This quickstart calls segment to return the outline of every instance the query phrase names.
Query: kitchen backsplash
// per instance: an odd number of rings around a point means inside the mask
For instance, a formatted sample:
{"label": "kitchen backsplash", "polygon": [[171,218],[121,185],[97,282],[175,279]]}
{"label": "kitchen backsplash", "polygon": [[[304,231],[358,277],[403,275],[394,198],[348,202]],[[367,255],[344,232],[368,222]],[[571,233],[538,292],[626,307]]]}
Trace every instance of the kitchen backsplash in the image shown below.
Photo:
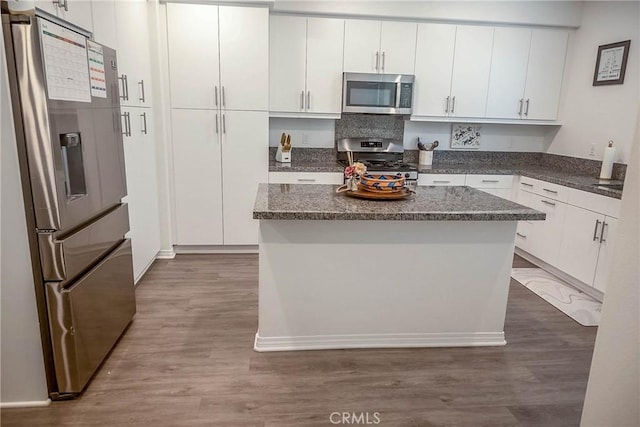
{"label": "kitchen backsplash", "polygon": [[404,136],[405,121],[402,116],[361,114],[343,114],[341,119],[335,121],[335,139],[364,137],[365,138],[387,138],[391,139],[402,140]]}

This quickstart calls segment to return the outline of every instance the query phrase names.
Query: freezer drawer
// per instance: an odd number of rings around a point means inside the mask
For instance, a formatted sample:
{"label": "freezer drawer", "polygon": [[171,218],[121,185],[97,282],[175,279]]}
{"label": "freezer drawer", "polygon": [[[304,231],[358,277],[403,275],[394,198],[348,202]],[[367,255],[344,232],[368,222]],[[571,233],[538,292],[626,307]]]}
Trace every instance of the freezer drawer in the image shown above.
{"label": "freezer drawer", "polygon": [[56,376],[60,393],[80,393],[131,320],[136,311],[130,241],[127,239],[105,259],[69,287],[65,288],[58,282],[46,283],[46,293]]}
{"label": "freezer drawer", "polygon": [[122,204],[72,234],[64,235],[60,233],[39,233],[38,236],[43,276],[45,281],[62,281],[64,285],[93,264],[123,240],[125,235],[129,230],[128,208],[127,204]]}

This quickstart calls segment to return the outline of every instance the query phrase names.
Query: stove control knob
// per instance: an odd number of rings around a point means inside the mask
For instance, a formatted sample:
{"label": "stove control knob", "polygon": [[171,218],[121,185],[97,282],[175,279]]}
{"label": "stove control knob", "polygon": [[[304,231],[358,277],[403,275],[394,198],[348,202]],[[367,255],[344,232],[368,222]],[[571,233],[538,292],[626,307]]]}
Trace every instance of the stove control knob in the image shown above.
{"label": "stove control knob", "polygon": [[405,175],[405,179],[406,177],[407,179],[411,176],[410,175],[409,173],[405,173],[404,177]]}

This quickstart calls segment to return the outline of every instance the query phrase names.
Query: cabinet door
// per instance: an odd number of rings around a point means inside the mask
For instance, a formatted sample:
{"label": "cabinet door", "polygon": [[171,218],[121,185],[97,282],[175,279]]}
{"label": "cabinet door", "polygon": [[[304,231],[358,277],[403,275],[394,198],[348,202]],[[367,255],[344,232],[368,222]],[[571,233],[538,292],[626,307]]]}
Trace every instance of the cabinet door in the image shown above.
{"label": "cabinet door", "polygon": [[608,282],[611,264],[613,260],[613,256],[617,227],[617,219],[609,217],[605,217],[604,221],[604,225],[601,225],[601,232],[598,234],[601,241],[593,286],[604,293]]}
{"label": "cabinet door", "polygon": [[175,226],[175,243],[179,245],[223,245],[222,206],[222,175],[220,131],[221,133],[220,114],[218,110],[205,110],[171,109],[172,135]]}
{"label": "cabinet door", "polygon": [[253,220],[253,212],[258,184],[268,182],[268,112],[230,111],[223,112],[222,164],[224,244],[229,245],[255,245],[258,241],[258,220]]}
{"label": "cabinet door", "polygon": [[222,107],[231,110],[243,110],[268,111],[269,89],[269,20],[268,9],[264,7],[249,7],[219,6],[220,65],[220,79],[222,91]]}
{"label": "cabinet door", "polygon": [[416,48],[417,24],[413,23],[383,21],[381,25],[380,60],[380,72],[388,74],[414,74],[415,68]]}
{"label": "cabinet door", "polygon": [[118,45],[117,40],[116,23],[115,0],[102,0],[92,2],[93,28],[93,33],[95,41],[117,50]]}
{"label": "cabinet door", "polygon": [[418,29],[416,53],[414,98],[413,114],[420,116],[448,116],[448,101],[450,101],[451,83],[456,35],[456,26],[439,24],[419,24]]}
{"label": "cabinet door", "polygon": [[543,197],[537,196],[534,208],[546,213],[546,220],[533,222],[533,237],[530,248],[530,252],[535,256],[548,263],[555,266],[558,265],[559,254],[566,214],[567,204]]}
{"label": "cabinet door", "polygon": [[532,35],[528,66],[525,94],[525,106],[523,117],[535,120],[556,120],[562,84],[568,37],[568,32],[560,30],[545,30],[537,29],[532,31]]}
{"label": "cabinet door", "polygon": [[89,31],[93,32],[92,9],[92,2],[89,0],[64,0],[68,2],[66,8],[59,10],[59,16],[69,22]]}
{"label": "cabinet door", "polygon": [[[304,112],[305,93],[306,34],[307,30],[307,18],[303,17],[291,16],[271,15],[270,20],[270,47],[269,51],[270,57],[270,111],[283,112]],[[328,33],[326,37],[332,37]]]}
{"label": "cabinet door", "polygon": [[557,267],[561,270],[585,283],[590,285],[593,284],[600,243],[599,242],[599,235],[600,229],[604,216],[594,212],[570,205],[567,205],[567,210],[560,250],[560,255]]}
{"label": "cabinet door", "polygon": [[458,117],[484,117],[485,115],[491,60],[491,56],[494,28],[490,27],[468,26],[458,26],[456,33],[455,54],[451,90],[451,104],[450,115]]}
{"label": "cabinet door", "polygon": [[128,99],[122,99],[121,106],[151,106],[150,54],[147,9],[146,0],[129,0],[127,1],[116,1],[116,22],[118,42],[117,51],[119,66],[118,70],[121,76],[126,77],[126,84],[122,82],[125,87],[123,92],[121,88],[121,96],[128,94]]}
{"label": "cabinet door", "polygon": [[123,108],[121,112],[130,114],[127,124],[132,134],[123,138],[124,147],[127,191],[126,201],[129,206],[130,228],[129,235],[132,241],[134,274],[136,282],[154,260],[160,248],[159,208],[158,203],[156,154],[154,141],[152,133],[153,125],[149,108]]}
{"label": "cabinet door", "polygon": [[375,73],[379,72],[381,59],[379,50],[380,44],[380,37],[381,23],[378,21],[356,20],[345,20],[344,39],[344,72],[369,73]]}
{"label": "cabinet door", "polygon": [[319,113],[330,113],[337,114],[341,113],[342,87],[342,70],[344,35],[344,20],[324,18],[309,18],[307,24],[307,52],[306,61],[307,65],[306,74],[307,89],[306,108],[308,112]]}
{"label": "cabinet door", "polygon": [[59,7],[51,0],[37,0],[34,2],[36,7],[39,9],[49,13],[55,16],[57,16]]}
{"label": "cabinet door", "polygon": [[219,109],[220,92],[219,79],[218,30],[218,7],[213,5],[173,3],[167,3],[167,23],[171,103],[171,108]]}
{"label": "cabinet door", "polygon": [[520,118],[523,107],[523,98],[531,38],[531,29],[499,27],[495,29],[487,103],[486,116],[492,118],[503,118],[516,119]]}

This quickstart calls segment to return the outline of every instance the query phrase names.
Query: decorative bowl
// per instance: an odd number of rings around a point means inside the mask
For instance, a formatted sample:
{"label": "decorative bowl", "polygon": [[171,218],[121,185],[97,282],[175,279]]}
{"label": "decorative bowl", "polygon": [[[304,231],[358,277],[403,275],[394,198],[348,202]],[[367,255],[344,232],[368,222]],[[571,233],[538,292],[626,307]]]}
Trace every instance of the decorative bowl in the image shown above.
{"label": "decorative bowl", "polygon": [[363,190],[379,192],[390,192],[401,191],[404,187],[405,179],[401,174],[393,175],[374,175],[366,174],[360,178],[360,185]]}

